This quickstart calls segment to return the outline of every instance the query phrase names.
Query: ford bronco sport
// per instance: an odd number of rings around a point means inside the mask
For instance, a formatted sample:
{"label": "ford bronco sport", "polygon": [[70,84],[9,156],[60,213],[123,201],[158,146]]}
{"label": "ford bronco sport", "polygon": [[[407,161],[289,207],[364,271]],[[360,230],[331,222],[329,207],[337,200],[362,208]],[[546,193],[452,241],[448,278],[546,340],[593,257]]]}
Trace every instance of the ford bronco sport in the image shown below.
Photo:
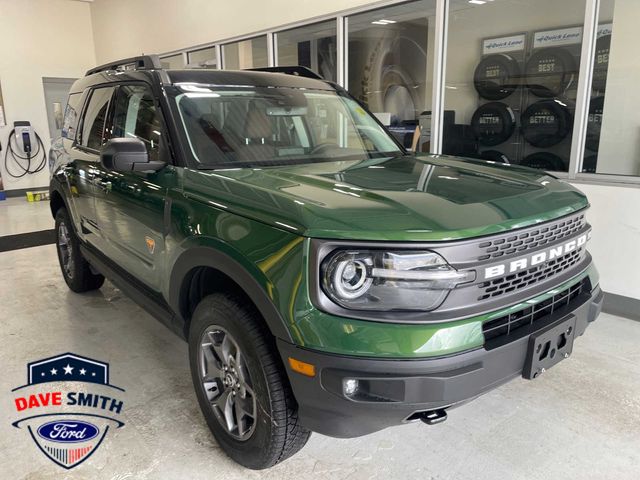
{"label": "ford bronco sport", "polygon": [[51,210],[56,222],[57,248],[62,274],[71,291],[84,292],[101,287],[105,276],[187,341],[195,393],[207,423],[223,450],[242,465],[256,469],[272,466],[302,449],[312,431],[335,437],[355,437],[407,422],[441,423],[453,408],[516,377],[535,378],[572,352],[573,344],[600,312],[603,295],[586,244],[591,232],[585,217],[588,201],[578,190],[546,173],[517,166],[442,156],[414,156],[405,151],[365,108],[341,88],[300,67],[280,68],[281,73],[258,71],[162,70],[156,56],[144,56],[94,68],[72,86],[51,181]]}

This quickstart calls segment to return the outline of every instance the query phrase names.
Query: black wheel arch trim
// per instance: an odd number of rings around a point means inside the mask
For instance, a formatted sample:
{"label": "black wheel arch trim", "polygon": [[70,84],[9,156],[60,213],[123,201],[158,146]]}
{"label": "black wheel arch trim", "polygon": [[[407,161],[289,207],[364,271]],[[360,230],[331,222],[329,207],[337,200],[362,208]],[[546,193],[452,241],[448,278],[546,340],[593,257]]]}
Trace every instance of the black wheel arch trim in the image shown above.
{"label": "black wheel arch trim", "polygon": [[197,246],[184,251],[177,259],[171,271],[169,290],[169,304],[174,312],[184,321],[185,335],[188,335],[186,328],[188,324],[188,319],[182,318],[181,299],[182,284],[192,269],[200,267],[210,267],[231,278],[243,291],[253,303],[263,317],[269,329],[274,336],[293,343],[292,337],[282,317],[262,285],[248,272],[244,266],[224,253],[214,248],[206,246]]}
{"label": "black wheel arch trim", "polygon": [[55,219],[55,212],[53,208],[53,204],[52,204],[54,193],[60,196],[65,207],[69,211],[68,205],[68,201],[62,184],[55,176],[51,178],[49,190],[50,195],[50,199],[49,204],[52,215]]}

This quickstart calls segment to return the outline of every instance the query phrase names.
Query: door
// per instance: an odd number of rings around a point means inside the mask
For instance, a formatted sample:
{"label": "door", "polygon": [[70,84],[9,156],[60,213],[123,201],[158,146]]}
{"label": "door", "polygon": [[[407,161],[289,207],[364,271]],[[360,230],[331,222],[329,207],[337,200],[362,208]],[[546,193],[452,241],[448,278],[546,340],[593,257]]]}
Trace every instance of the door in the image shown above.
{"label": "door", "polygon": [[69,93],[72,85],[76,79],[62,78],[52,78],[44,77],[43,84],[46,108],[49,128],[50,138],[52,142],[60,137],[63,123],[63,119]]}
{"label": "door", "polygon": [[[96,208],[98,224],[104,243],[101,248],[113,260],[135,277],[156,292],[161,290],[162,277],[158,269],[164,257],[164,212],[167,189],[174,185],[176,173],[173,166],[169,165],[158,172],[149,173],[139,172],[112,172],[100,165],[100,182],[104,187],[96,198]],[[145,143],[151,161],[167,160],[165,145],[166,132],[160,109],[148,85],[141,84],[121,85],[117,88],[114,103],[110,138],[138,138]]]}
{"label": "door", "polygon": [[114,91],[113,87],[95,88],[87,94],[89,98],[83,110],[73,145],[68,152],[71,160],[66,168],[66,174],[72,194],[72,199],[77,218],[76,232],[84,239],[96,245],[99,234],[95,208],[95,197],[101,190],[100,178],[95,176],[99,171],[99,152],[105,141],[105,126],[110,103]]}

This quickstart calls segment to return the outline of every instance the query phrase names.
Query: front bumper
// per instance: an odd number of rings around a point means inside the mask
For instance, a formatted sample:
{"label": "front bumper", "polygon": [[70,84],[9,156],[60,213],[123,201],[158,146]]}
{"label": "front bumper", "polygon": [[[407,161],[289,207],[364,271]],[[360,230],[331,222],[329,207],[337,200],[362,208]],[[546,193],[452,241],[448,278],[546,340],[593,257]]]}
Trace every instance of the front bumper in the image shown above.
{"label": "front bumper", "polygon": [[[455,355],[426,359],[377,359],[330,354],[302,348],[278,339],[278,348],[285,364],[294,394],[299,405],[299,416],[304,426],[319,433],[333,437],[348,438],[364,435],[417,418],[421,412],[450,408],[474,398],[522,374],[525,363],[529,338],[531,334],[560,322],[569,315],[576,316],[576,337],[583,334],[590,322],[596,319],[601,310],[603,293],[598,285],[572,309],[555,312],[535,325],[535,330],[519,336],[514,334],[508,342],[491,349],[479,348]],[[315,365],[316,377],[307,377],[292,371],[288,361],[289,357]],[[350,399],[343,392],[343,379],[358,379],[360,385],[364,387],[363,394]]]}

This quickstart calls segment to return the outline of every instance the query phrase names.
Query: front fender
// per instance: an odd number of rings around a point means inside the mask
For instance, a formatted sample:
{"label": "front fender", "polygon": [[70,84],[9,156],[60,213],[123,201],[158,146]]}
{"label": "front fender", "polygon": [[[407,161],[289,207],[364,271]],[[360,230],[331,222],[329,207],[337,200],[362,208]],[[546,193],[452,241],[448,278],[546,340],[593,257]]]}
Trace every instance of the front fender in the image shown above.
{"label": "front fender", "polygon": [[175,312],[182,317],[181,293],[183,282],[191,270],[197,267],[210,267],[219,271],[227,276],[240,286],[258,309],[264,318],[272,334],[276,337],[285,340],[292,341],[291,335],[283,317],[276,306],[276,300],[275,288],[271,279],[257,265],[247,261],[244,255],[225,242],[209,237],[196,237],[185,240],[180,247],[181,252],[176,259],[171,270],[168,296],[170,305]]}

